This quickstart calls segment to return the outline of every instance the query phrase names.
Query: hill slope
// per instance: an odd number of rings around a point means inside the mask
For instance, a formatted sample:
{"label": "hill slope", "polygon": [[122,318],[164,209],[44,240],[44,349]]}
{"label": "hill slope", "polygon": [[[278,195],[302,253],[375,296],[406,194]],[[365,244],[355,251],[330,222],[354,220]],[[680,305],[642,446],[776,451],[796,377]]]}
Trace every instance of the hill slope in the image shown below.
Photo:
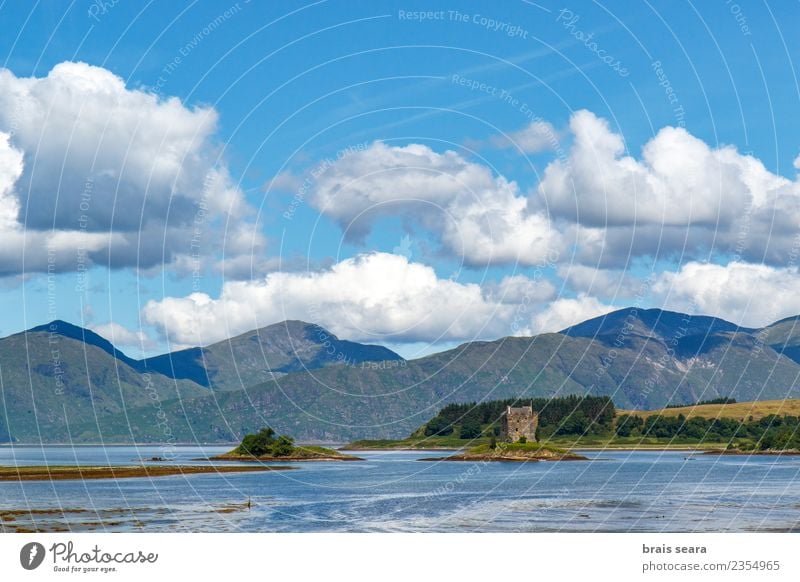
{"label": "hill slope", "polygon": [[[798,345],[793,322],[787,319],[760,330],[744,329],[723,320],[660,311],[627,309],[588,321],[558,333],[468,343],[451,350],[408,362],[384,348],[341,341],[316,326],[295,321],[268,327],[214,345],[133,363],[103,363],[100,356],[114,359],[107,346],[93,345],[91,372],[106,392],[118,391],[116,377],[102,369],[125,369],[131,392],[124,408],[110,399],[100,415],[69,424],[72,434],[83,440],[97,440],[98,433],[142,441],[162,441],[165,424],[178,442],[235,441],[267,424],[301,439],[342,440],[403,437],[435,414],[444,404],[518,397],[548,397],[575,394],[610,396],[618,407],[628,409],[657,409],[669,404],[691,403],[723,396],[743,401],[800,397],[800,366],[786,349]],[[137,367],[151,372],[151,378],[167,379],[174,390],[158,402],[163,423],[154,423],[152,403],[135,401]],[[33,391],[43,391],[41,412],[63,414],[63,401],[48,399],[46,382]],[[21,345],[0,356],[0,370],[5,381],[7,358],[25,348]],[[83,348],[62,358],[72,366],[83,357]],[[368,366],[342,364],[381,360]],[[14,426],[7,427],[12,437],[21,438]],[[183,385],[184,395],[173,391]],[[46,435],[63,434],[56,430]]]}
{"label": "hill slope", "polygon": [[267,424],[305,439],[342,440],[361,438],[395,438],[405,436],[436,413],[444,404],[518,397],[548,397],[575,394],[609,395],[620,408],[658,408],[670,403],[686,403],[728,395],[738,400],[777,399],[800,395],[798,381],[799,365],[759,342],[751,333],[723,331],[707,335],[702,327],[702,335],[684,336],[668,343],[658,338],[629,334],[612,342],[557,334],[545,334],[529,338],[506,338],[492,342],[473,342],[448,351],[383,369],[342,366],[289,374],[249,388],[243,393],[233,392],[195,399],[184,406],[175,403],[164,407],[172,425],[188,441],[203,433],[227,441]]}
{"label": "hill slope", "polygon": [[[179,400],[206,395],[209,391],[191,382],[179,381],[155,374],[144,375],[115,354],[113,346],[86,329],[87,342],[76,332],[81,329],[62,322],[54,323],[0,339],[0,383],[2,390],[0,440],[70,442],[72,435],[70,427],[94,422],[98,419],[138,409],[151,415],[150,421],[155,421],[156,403]],[[106,440],[103,433],[96,431],[95,440]],[[113,440],[126,437],[122,434],[106,435]]]}
{"label": "hill slope", "polygon": [[275,376],[307,369],[312,370],[334,365],[352,365],[364,362],[402,359],[398,354],[382,346],[368,345],[342,340],[320,326],[299,321],[286,321],[249,332],[202,348],[192,348],[142,360],[139,364],[143,369],[148,369],[172,377],[186,379],[217,390],[237,390],[262,382]]}
{"label": "hill slope", "polygon": [[[150,427],[148,440],[162,441],[172,436],[162,419],[155,417],[167,403],[181,412],[191,399],[211,395],[211,390],[239,390],[237,399],[244,397],[240,388],[261,382],[275,374],[282,375],[293,369],[314,368],[383,359],[400,361],[400,356],[382,346],[369,346],[341,340],[318,326],[297,322],[277,324],[204,348],[196,348],[140,361],[130,358],[94,332],[62,321],[55,321],[0,340],[0,380],[3,398],[0,404],[0,442],[68,442],[73,441],[112,442],[129,441],[141,432],[140,426]],[[215,440],[212,436],[200,434],[194,435],[200,440]]]}

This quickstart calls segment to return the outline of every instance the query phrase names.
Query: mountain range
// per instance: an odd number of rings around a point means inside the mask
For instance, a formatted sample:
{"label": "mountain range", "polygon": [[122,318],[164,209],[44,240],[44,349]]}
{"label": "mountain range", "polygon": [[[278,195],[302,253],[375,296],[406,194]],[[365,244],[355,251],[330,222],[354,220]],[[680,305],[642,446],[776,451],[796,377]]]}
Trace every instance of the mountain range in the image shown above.
{"label": "mountain range", "polygon": [[282,322],[203,347],[192,348],[141,360],[132,359],[92,331],[59,320],[0,339],[0,442],[231,442],[268,424],[301,440],[340,441],[358,438],[392,438],[405,436],[447,404],[515,397],[536,397],[575,394],[609,395],[620,408],[650,409],[726,396],[742,401],[800,397],[800,316],[787,318],[760,329],[744,328],[718,318],[647,309],[627,308],[577,324],[557,333],[469,342],[454,349],[408,361],[385,347],[342,340],[320,326],[297,321]]}

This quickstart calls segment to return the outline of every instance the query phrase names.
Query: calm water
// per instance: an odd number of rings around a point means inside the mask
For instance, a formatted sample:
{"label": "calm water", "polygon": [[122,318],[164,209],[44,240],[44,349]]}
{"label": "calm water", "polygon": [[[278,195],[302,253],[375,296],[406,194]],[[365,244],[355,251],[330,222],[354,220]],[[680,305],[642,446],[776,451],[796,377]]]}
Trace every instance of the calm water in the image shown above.
{"label": "calm water", "polygon": [[[591,462],[508,463],[420,462],[421,457],[442,456],[443,452],[358,452],[367,461],[346,463],[328,462],[291,464],[299,469],[285,472],[186,476],[113,480],[0,483],[0,526],[5,532],[21,529],[99,531],[447,531],[800,531],[800,457],[726,457],[693,455],[683,452],[587,452]],[[163,454],[158,447],[4,447],[0,447],[0,465],[27,464],[130,464],[135,460]],[[225,451],[230,447],[181,447],[173,462],[184,462]]]}

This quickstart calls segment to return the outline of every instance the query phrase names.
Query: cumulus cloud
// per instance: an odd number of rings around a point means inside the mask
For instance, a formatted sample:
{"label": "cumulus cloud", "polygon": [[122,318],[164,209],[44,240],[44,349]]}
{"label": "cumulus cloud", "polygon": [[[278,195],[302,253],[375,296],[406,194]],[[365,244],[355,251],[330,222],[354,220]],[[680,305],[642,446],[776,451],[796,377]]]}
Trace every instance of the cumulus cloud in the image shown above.
{"label": "cumulus cloud", "polygon": [[676,272],[662,273],[653,286],[654,297],[672,310],[716,316],[746,327],[762,327],[783,318],[800,314],[800,294],[796,293],[800,285],[800,276],[797,266],[779,267],[738,262],[721,265],[707,263],[691,262],[680,267]]}
{"label": "cumulus cloud", "polygon": [[203,293],[148,302],[143,310],[144,319],[176,343],[197,345],[208,344],[245,331],[286,319],[298,319],[318,323],[344,338],[363,341],[401,342],[462,340],[531,333],[532,316],[543,302],[551,298],[554,290],[551,284],[531,281],[519,276],[508,277],[488,287],[439,278],[431,267],[409,261],[406,257],[384,253],[371,253],[344,260],[325,271],[302,273],[274,272],[257,281],[225,282],[217,299]]}
{"label": "cumulus cloud", "polygon": [[14,193],[14,185],[22,175],[23,169],[23,153],[10,145],[10,134],[0,132],[0,231],[6,231],[18,227],[19,202]]}
{"label": "cumulus cloud", "polygon": [[605,253],[604,262],[620,264],[634,256],[680,253],[680,259],[695,258],[702,252],[729,253],[750,260],[785,261],[800,219],[800,183],[772,173],[755,157],[741,154],[732,146],[711,147],[682,128],[666,127],[643,146],[641,160],[626,154],[622,136],[612,131],[607,121],[586,110],[575,113],[569,122],[573,140],[567,160],[555,160],[548,165],[531,203],[533,208],[547,208],[551,215],[583,226],[593,244],[581,245],[579,256],[584,260],[596,260],[600,252]]}
{"label": "cumulus cloud", "polygon": [[[547,167],[539,191],[552,211],[588,225],[648,223],[669,224],[705,223],[712,224],[732,218],[731,208],[745,204],[746,192],[737,172],[731,172],[725,162],[732,152],[727,150],[713,150],[681,128],[664,128],[644,148],[641,162],[624,154],[625,148],[622,136],[611,131],[607,121],[586,110],[574,113],[569,125],[574,137],[568,161],[556,160]],[[723,194],[729,204],[723,205]]]}
{"label": "cumulus cloud", "polygon": [[454,151],[439,153],[424,145],[418,144],[396,147],[375,141],[367,147],[351,151],[318,170],[315,177],[311,200],[316,208],[339,223],[350,238],[362,237],[377,219],[389,215],[400,216],[436,234],[447,249],[471,265],[502,263],[538,264],[546,260],[551,253],[559,251],[564,244],[544,213],[528,211],[527,197],[520,194],[517,184],[493,173],[486,166],[468,161]]}
{"label": "cumulus cloud", "polygon": [[[208,232],[225,219],[240,220],[248,210],[242,193],[233,182],[214,142],[218,114],[210,107],[189,108],[176,98],[161,98],[144,90],[128,89],[122,79],[105,69],[73,61],[56,65],[46,77],[18,77],[6,69],[0,69],[0,167],[0,229],[12,234],[18,255],[23,247],[30,258],[25,267],[36,270],[43,248],[25,240],[54,236],[74,253],[85,250],[87,259],[114,267],[147,267],[175,260],[179,255],[214,254],[225,240],[209,235],[203,248],[192,248],[197,229]],[[21,267],[0,257],[2,273],[13,272]],[[58,269],[77,268],[74,257]]]}
{"label": "cumulus cloud", "polygon": [[532,329],[537,333],[548,333],[557,332],[588,319],[600,316],[612,311],[616,308],[604,304],[595,297],[582,294],[575,298],[558,298],[547,305],[545,309],[535,315],[532,322]]}

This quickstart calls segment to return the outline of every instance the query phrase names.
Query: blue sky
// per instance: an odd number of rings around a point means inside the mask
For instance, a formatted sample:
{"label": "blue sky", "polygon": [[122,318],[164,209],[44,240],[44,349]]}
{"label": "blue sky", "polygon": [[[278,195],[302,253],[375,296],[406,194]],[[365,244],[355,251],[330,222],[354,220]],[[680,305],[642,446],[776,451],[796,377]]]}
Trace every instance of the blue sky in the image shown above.
{"label": "blue sky", "polygon": [[[213,341],[285,318],[316,319],[343,337],[385,343],[411,356],[473,339],[550,331],[618,306],[637,304],[708,313],[756,326],[800,311],[793,298],[797,275],[795,226],[800,125],[799,42],[791,26],[800,16],[797,3],[673,2],[505,2],[258,2],[137,3],[72,2],[62,10],[50,4],[0,4],[0,56],[5,76],[0,85],[0,132],[8,136],[5,183],[0,149],[0,189],[15,217],[6,251],[0,284],[0,333],[9,334],[59,317],[93,327],[134,355]],[[202,221],[202,242],[192,254],[192,224],[205,202],[215,206]],[[79,188],[91,183],[90,227],[81,228]],[[210,172],[223,173],[207,198],[201,191]],[[93,235],[88,262],[80,259],[86,233]],[[780,299],[775,307],[757,299],[765,293]],[[50,264],[42,240],[53,247]]]}

